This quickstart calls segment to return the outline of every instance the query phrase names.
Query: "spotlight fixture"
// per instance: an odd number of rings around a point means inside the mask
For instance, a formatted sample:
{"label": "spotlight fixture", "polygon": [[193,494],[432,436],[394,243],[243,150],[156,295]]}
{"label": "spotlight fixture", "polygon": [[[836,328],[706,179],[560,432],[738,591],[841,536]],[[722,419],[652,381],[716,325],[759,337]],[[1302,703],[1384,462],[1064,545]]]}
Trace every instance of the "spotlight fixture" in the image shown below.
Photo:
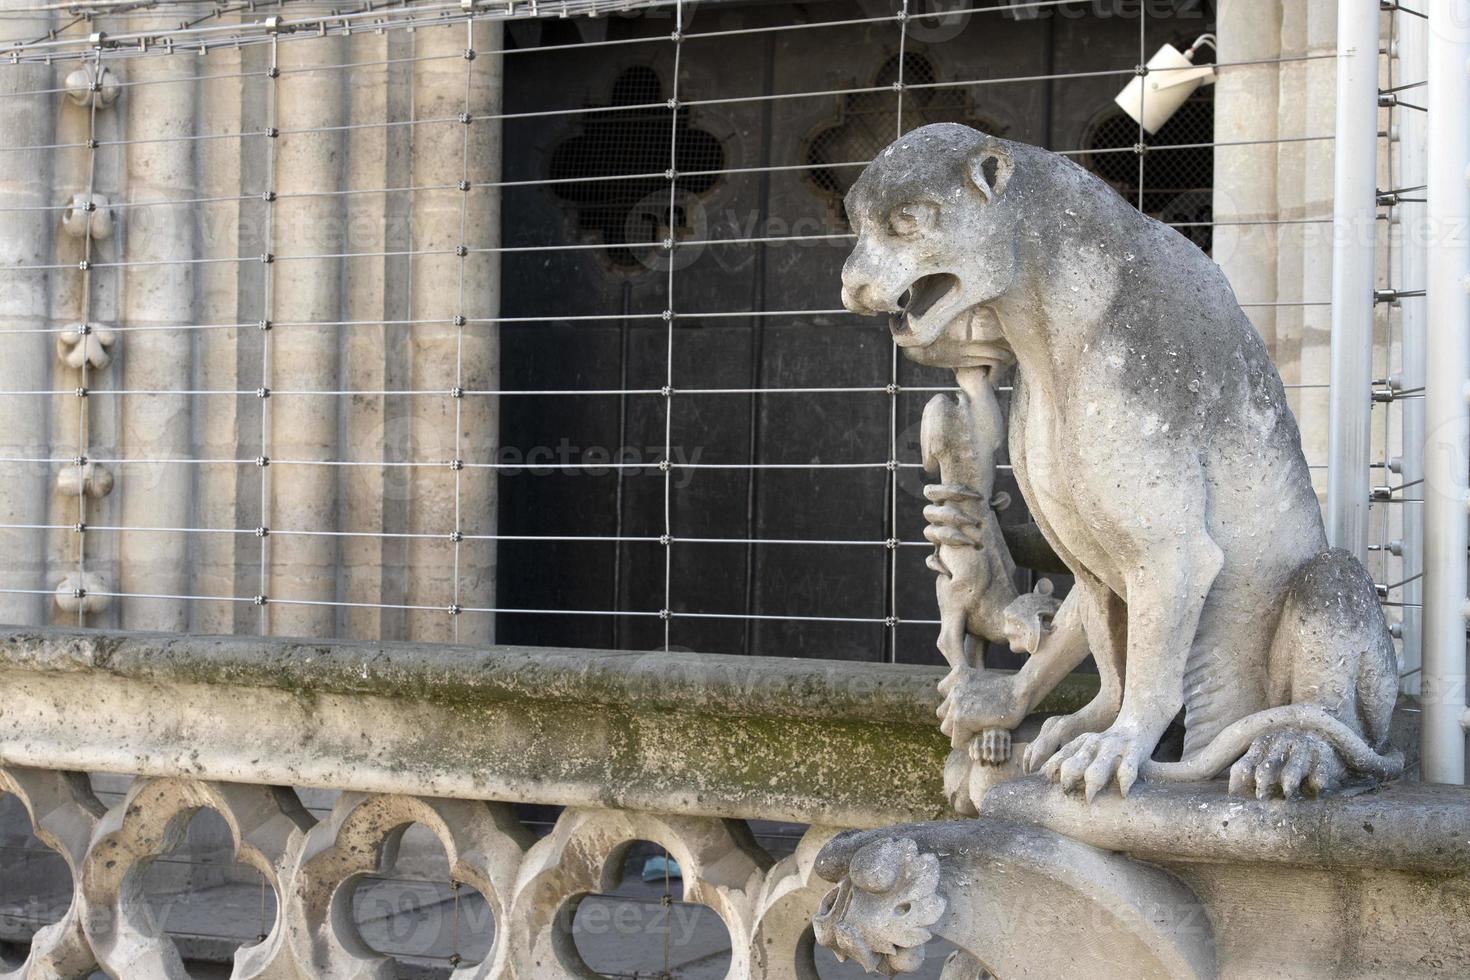
{"label": "spotlight fixture", "polygon": [[1217,75],[1212,64],[1196,65],[1193,59],[1201,46],[1206,45],[1215,50],[1215,35],[1207,33],[1199,36],[1187,50],[1181,52],[1171,44],[1166,44],[1147,62],[1147,70],[1135,76],[1115,99],[1116,104],[1136,122],[1140,123],[1149,135],[1156,135],[1159,130],[1202,84],[1213,84]]}

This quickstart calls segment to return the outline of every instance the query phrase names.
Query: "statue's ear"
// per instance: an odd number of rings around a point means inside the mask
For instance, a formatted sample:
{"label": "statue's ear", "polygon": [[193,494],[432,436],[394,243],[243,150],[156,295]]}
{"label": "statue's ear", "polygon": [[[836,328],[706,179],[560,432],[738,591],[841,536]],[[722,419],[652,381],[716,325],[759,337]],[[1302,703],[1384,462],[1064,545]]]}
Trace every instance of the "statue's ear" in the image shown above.
{"label": "statue's ear", "polygon": [[966,163],[966,173],[969,181],[987,202],[992,202],[1002,195],[1014,168],[1014,163],[1009,153],[998,144],[986,142],[974,150]]}
{"label": "statue's ear", "polygon": [[998,513],[1003,512],[1011,505],[1011,498],[1008,492],[1004,491],[998,491],[992,496],[991,505],[993,510]]}

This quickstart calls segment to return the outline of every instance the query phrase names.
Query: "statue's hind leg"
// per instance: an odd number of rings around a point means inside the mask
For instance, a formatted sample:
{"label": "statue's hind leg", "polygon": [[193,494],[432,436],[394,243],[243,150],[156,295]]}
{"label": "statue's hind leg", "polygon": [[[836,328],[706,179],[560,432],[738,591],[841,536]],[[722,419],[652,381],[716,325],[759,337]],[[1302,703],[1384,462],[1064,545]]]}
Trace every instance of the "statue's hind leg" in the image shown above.
{"label": "statue's hind leg", "polygon": [[[1363,736],[1364,741],[1377,751],[1384,749],[1397,692],[1397,664],[1393,644],[1370,576],[1359,561],[1346,551],[1335,549],[1312,558],[1298,572],[1283,606],[1269,660],[1271,704],[1315,704]],[[1266,798],[1273,796],[1294,797],[1304,790],[1313,796],[1336,789],[1350,773],[1339,751],[1318,734],[1288,727],[1260,735],[1231,769],[1230,792]]]}

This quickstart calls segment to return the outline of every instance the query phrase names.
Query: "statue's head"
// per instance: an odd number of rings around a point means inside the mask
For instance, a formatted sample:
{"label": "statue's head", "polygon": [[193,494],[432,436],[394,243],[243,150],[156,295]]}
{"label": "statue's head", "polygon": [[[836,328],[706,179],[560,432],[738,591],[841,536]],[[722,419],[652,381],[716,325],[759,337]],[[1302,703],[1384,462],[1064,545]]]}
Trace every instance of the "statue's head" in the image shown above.
{"label": "statue's head", "polygon": [[[1016,166],[1011,144],[959,124],[941,123],[921,127],[893,142],[870,163],[847,195],[845,206],[858,240],[843,269],[843,305],[862,315],[892,314],[891,327],[896,342],[916,359],[952,367],[1006,365],[1012,359],[993,313],[984,306],[1008,291],[1016,277],[1015,228],[1020,210],[1007,192]],[[947,348],[941,358],[923,357],[920,352],[937,344]]]}

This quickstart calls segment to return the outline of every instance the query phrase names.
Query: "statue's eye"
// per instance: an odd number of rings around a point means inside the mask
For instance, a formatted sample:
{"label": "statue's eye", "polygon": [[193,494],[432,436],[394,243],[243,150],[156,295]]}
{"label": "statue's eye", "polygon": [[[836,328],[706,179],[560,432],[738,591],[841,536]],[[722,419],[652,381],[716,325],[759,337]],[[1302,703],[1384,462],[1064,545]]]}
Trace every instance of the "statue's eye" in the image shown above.
{"label": "statue's eye", "polygon": [[928,228],[933,222],[936,215],[936,209],[932,204],[917,202],[900,206],[890,214],[889,223],[893,232],[900,236],[910,236]]}

